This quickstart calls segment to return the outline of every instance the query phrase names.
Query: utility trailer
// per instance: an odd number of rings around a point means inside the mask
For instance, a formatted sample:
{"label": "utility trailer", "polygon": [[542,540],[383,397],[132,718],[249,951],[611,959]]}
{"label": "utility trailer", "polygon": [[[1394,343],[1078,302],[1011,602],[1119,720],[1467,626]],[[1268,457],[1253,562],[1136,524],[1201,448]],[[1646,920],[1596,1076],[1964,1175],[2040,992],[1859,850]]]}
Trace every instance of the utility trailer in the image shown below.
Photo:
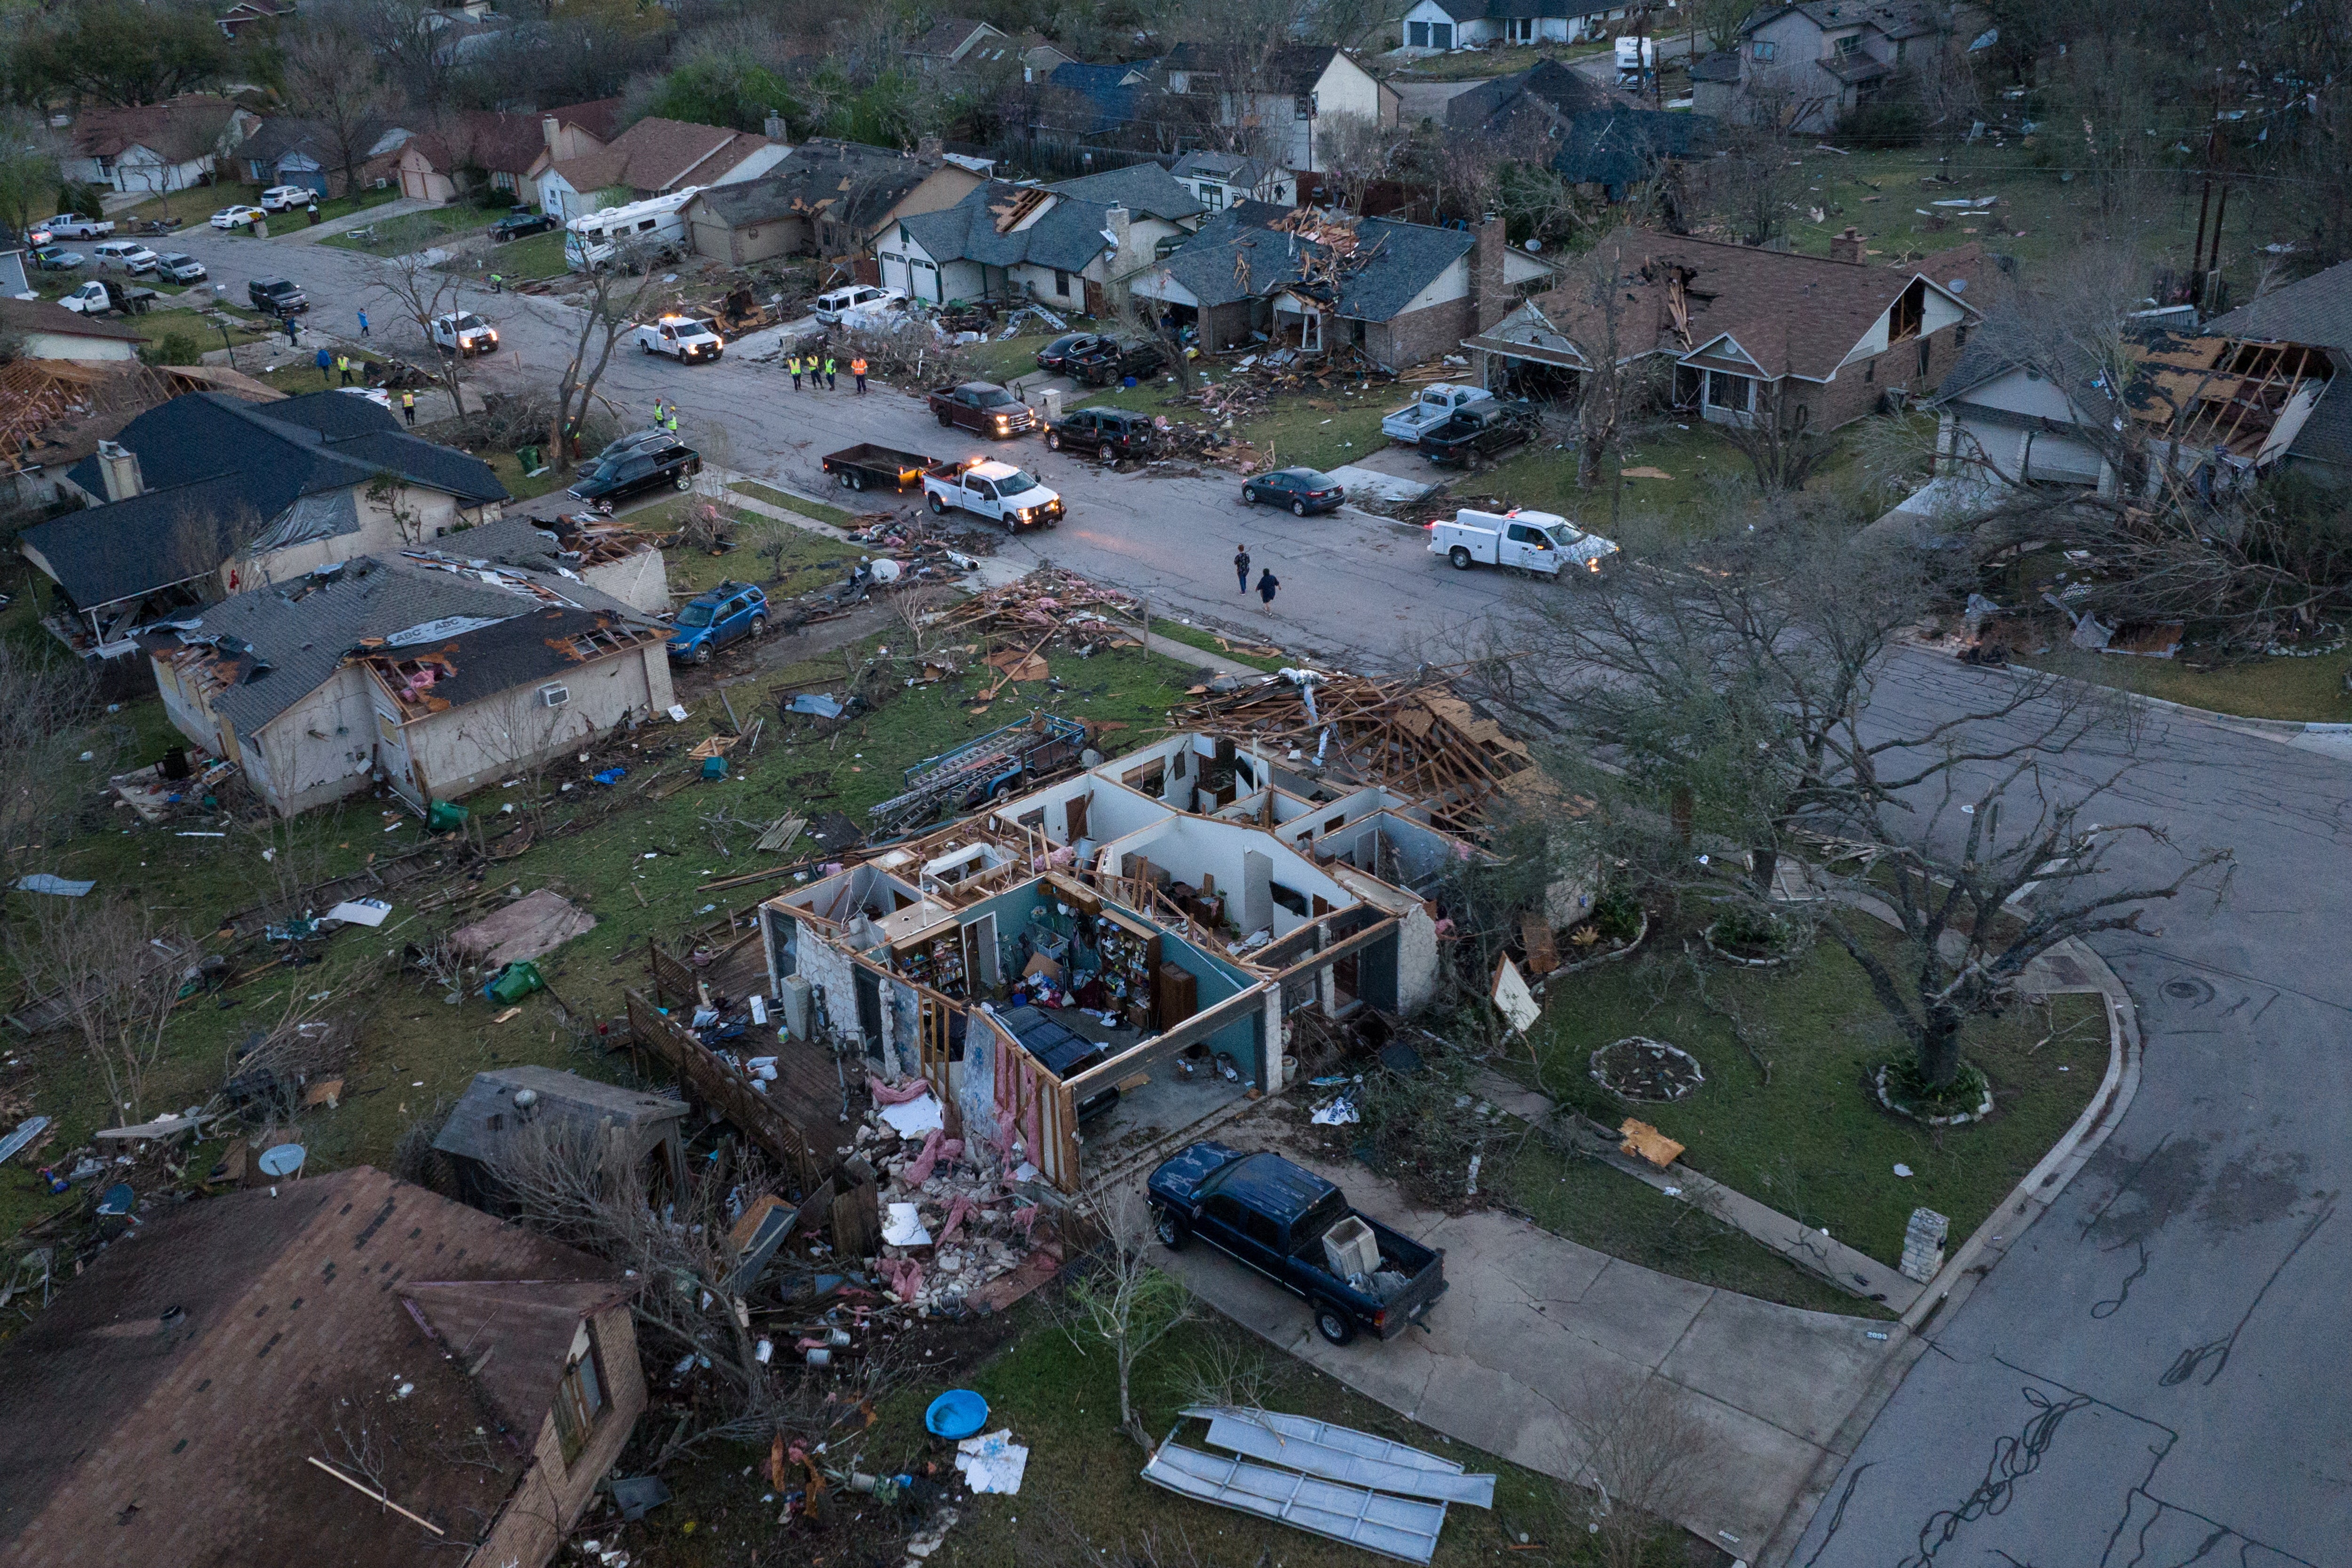
{"label": "utility trailer", "polygon": [[927,821],[943,808],[950,812],[967,811],[1019,788],[1031,787],[1079,758],[1087,742],[1084,724],[1054,715],[1038,713],[908,767],[904,776],[905,792],[869,809],[883,829],[903,831]]}
{"label": "utility trailer", "polygon": [[835,476],[838,483],[850,489],[884,489],[900,491],[921,488],[924,474],[939,461],[920,454],[891,448],[873,443],[863,443],[826,455],[822,460],[823,471]]}

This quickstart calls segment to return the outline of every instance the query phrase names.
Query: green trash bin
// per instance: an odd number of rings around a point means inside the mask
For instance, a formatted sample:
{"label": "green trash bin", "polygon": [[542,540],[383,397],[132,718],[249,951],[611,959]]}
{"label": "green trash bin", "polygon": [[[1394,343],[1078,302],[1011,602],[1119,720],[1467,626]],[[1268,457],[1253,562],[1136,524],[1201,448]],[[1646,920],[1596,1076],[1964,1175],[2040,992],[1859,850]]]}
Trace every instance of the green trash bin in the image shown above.
{"label": "green trash bin", "polygon": [[518,962],[509,964],[484,987],[484,996],[491,1002],[509,1005],[518,1002],[531,993],[544,988],[544,981],[533,963],[527,962]]}
{"label": "green trash bin", "polygon": [[527,445],[518,448],[516,454],[522,471],[526,476],[541,468],[540,448],[535,445]]}
{"label": "green trash bin", "polygon": [[706,781],[721,780],[727,776],[728,769],[726,758],[719,754],[704,759],[699,776]]}
{"label": "green trash bin", "polygon": [[427,815],[428,831],[436,834],[457,830],[467,821],[468,814],[467,808],[454,802],[436,801],[430,805]]}

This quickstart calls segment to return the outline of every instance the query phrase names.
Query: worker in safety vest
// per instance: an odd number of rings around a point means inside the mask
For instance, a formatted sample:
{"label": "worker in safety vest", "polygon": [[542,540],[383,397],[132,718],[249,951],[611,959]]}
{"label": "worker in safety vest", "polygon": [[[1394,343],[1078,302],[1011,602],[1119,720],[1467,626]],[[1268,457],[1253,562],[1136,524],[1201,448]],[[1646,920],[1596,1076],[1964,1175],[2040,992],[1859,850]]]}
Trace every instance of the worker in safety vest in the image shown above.
{"label": "worker in safety vest", "polygon": [[402,394],[402,407],[405,422],[412,428],[415,423],[415,395],[412,389]]}
{"label": "worker in safety vest", "polygon": [[861,354],[852,359],[850,367],[855,380],[856,394],[863,395],[867,392],[866,382],[868,371],[867,362]]}

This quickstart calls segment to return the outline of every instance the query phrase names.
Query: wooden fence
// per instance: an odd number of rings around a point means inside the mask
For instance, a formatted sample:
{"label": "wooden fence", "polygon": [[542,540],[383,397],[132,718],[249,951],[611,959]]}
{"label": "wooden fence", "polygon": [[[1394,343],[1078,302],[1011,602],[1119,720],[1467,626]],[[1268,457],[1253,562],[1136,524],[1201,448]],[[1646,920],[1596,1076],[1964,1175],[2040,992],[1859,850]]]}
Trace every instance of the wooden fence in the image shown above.
{"label": "wooden fence", "polygon": [[682,1087],[702,1102],[711,1105],[780,1163],[803,1192],[813,1186],[824,1173],[824,1164],[812,1150],[798,1126],[732,1067],[709,1049],[688,1027],[663,1013],[637,990],[625,990],[627,1014],[634,1037],[673,1068]]}

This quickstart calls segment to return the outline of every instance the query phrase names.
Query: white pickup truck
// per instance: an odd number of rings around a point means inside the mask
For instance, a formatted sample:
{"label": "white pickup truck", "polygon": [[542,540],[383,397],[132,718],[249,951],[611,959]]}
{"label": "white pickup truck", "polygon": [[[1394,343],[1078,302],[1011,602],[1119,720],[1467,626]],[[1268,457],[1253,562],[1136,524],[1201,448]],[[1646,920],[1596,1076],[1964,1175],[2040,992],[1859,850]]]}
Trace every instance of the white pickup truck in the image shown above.
{"label": "white pickup truck", "polygon": [[1492,394],[1482,388],[1449,384],[1435,384],[1423,388],[1412,403],[1386,416],[1381,422],[1382,432],[1394,441],[1410,444],[1417,442],[1423,435],[1445,422],[1458,410],[1471,405],[1493,400]]}
{"label": "white pickup truck", "polygon": [[90,279],[56,301],[67,310],[88,316],[102,315],[119,310],[127,314],[143,312],[158,296],[152,289],[100,279]]}
{"label": "white pickup truck", "polygon": [[1619,553],[1618,544],[1582,531],[1558,514],[1520,510],[1499,514],[1463,509],[1452,521],[1432,521],[1429,552],[1444,557],[1459,571],[1481,564],[1502,566],[1555,577],[1577,571],[1599,574],[1605,560]]}
{"label": "white pickup truck", "polygon": [[499,344],[499,333],[486,320],[473,312],[442,313],[432,320],[430,335],[435,345],[446,353],[453,353],[462,356],[495,353]]}
{"label": "white pickup truck", "polygon": [[117,226],[113,220],[87,218],[74,214],[61,214],[27,226],[31,231],[47,231],[54,239],[90,239],[111,236]]}
{"label": "white pickup truck", "polygon": [[716,363],[723,356],[724,342],[709,321],[692,317],[667,315],[635,329],[637,344],[644,353],[666,354],[685,363]]}
{"label": "white pickup truck", "polygon": [[977,458],[937,464],[924,473],[923,486],[930,510],[942,514],[952,506],[1003,523],[1009,534],[1026,527],[1055,527],[1065,514],[1065,504],[1058,494],[1013,465],[991,459]]}

